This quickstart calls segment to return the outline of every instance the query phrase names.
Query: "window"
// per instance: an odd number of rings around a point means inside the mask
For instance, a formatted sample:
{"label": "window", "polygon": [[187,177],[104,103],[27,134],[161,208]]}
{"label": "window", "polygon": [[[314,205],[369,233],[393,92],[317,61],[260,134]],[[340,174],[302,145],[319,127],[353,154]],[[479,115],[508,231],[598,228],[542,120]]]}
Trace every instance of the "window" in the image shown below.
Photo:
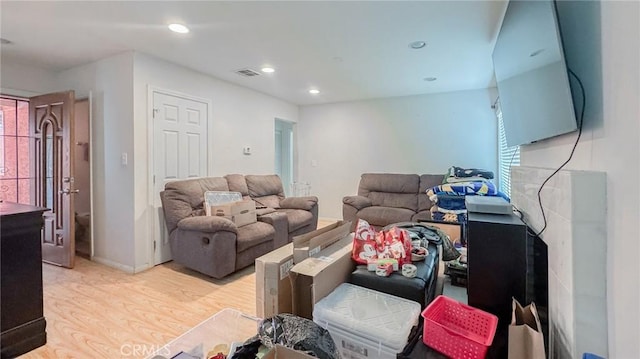
{"label": "window", "polygon": [[16,202],[26,204],[30,204],[30,186],[31,182],[30,175],[29,144],[29,104],[27,101],[13,98],[1,97],[0,100],[0,199],[11,202]]}
{"label": "window", "polygon": [[520,166],[520,150],[519,146],[508,147],[507,144],[501,110],[499,101],[497,101],[495,107],[496,115],[498,122],[498,142],[499,146],[498,151],[498,168],[499,190],[510,197],[510,170],[512,166]]}

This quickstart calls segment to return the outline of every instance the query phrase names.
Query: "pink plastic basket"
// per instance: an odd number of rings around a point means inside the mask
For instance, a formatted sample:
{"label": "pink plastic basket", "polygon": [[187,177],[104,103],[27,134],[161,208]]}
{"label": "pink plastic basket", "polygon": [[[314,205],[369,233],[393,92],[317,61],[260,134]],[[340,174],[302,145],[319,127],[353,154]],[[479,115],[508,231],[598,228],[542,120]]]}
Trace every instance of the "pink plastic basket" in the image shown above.
{"label": "pink plastic basket", "polygon": [[428,346],[454,359],[467,359],[484,358],[488,348],[492,343],[498,322],[498,318],[494,315],[458,302],[450,298],[440,295],[428,305],[422,313],[424,319],[423,342]]}

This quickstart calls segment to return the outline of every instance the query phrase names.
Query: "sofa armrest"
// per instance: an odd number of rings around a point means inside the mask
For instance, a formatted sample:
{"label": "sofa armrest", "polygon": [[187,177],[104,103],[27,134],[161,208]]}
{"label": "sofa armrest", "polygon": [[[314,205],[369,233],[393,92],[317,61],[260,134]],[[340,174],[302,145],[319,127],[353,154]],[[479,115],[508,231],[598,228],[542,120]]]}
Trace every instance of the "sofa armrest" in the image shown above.
{"label": "sofa armrest", "polygon": [[238,228],[232,221],[226,218],[217,216],[197,216],[193,217],[187,217],[178,222],[178,228],[184,230],[197,231],[209,233],[213,233],[219,231],[226,231],[238,234],[237,233]]}
{"label": "sofa armrest", "polygon": [[276,212],[276,210],[272,208],[258,208],[260,209],[256,209],[256,213],[257,217],[268,215],[268,214]]}
{"label": "sofa armrest", "polygon": [[258,216],[258,221],[266,223],[270,225],[274,228],[275,232],[274,241],[274,250],[288,243],[289,232],[288,231],[288,221],[286,213],[282,212],[277,212],[275,211]]}
{"label": "sofa armrest", "polygon": [[287,209],[301,209],[309,211],[310,210],[317,205],[318,199],[316,196],[308,196],[304,197],[291,197],[285,198],[280,201],[280,208]]}
{"label": "sofa armrest", "polygon": [[349,205],[353,207],[357,210],[360,210],[364,208],[369,207],[372,205],[372,201],[368,198],[363,196],[347,196],[343,197],[343,204],[345,204]]}

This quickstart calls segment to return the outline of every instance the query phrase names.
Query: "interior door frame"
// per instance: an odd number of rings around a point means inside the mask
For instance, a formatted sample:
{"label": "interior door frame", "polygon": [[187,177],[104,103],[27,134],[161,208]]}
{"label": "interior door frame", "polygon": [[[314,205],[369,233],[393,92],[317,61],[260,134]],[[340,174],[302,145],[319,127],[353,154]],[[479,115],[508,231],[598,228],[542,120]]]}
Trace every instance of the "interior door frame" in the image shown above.
{"label": "interior door frame", "polygon": [[89,143],[88,147],[89,155],[89,198],[90,220],[89,230],[90,240],[90,260],[94,261],[95,247],[94,243],[95,237],[94,232],[95,228],[94,221],[96,221],[94,207],[94,170],[93,131],[93,100],[92,91],[89,91],[86,97],[76,98],[76,103],[82,101],[88,101],[88,139]]}
{"label": "interior door frame", "polygon": [[[278,131],[279,126],[282,130],[286,130],[290,137],[286,142],[289,152],[286,154],[288,158],[287,163],[289,167],[287,171],[290,178],[286,179],[282,177],[283,186],[287,196],[292,196],[292,183],[296,181],[295,165],[296,153],[295,149],[296,133],[296,123],[291,121],[276,117],[274,121],[274,134]],[[280,156],[281,164],[283,163],[284,155],[281,147]]]}
{"label": "interior door frame", "polygon": [[[147,150],[148,172],[147,185],[148,189],[147,194],[147,212],[148,230],[147,243],[146,247],[148,252],[147,256],[148,260],[146,267],[150,268],[156,265],[156,254],[154,250],[154,241],[160,239],[156,229],[155,212],[154,208],[155,190],[154,176],[155,170],[155,156],[154,158],[155,132],[153,107],[154,101],[154,93],[167,95],[204,103],[207,105],[207,148],[209,154],[213,154],[213,104],[212,100],[148,84],[147,87]],[[207,156],[207,164],[206,169],[207,175],[211,175],[211,170],[213,168],[213,155]],[[160,227],[166,224],[160,223]]]}
{"label": "interior door frame", "polygon": [[[86,97],[76,97],[75,102],[88,100],[88,106],[89,112],[88,116],[89,146],[89,159],[90,163],[89,170],[89,189],[90,211],[91,215],[90,220],[90,258],[93,262],[95,250],[94,239],[95,241],[95,228],[94,221],[96,221],[94,203],[94,172],[93,127],[93,95],[92,91],[89,91]],[[38,96],[43,94],[30,91],[18,90],[10,88],[0,88],[0,95],[11,98],[23,100],[28,102],[31,97]]]}

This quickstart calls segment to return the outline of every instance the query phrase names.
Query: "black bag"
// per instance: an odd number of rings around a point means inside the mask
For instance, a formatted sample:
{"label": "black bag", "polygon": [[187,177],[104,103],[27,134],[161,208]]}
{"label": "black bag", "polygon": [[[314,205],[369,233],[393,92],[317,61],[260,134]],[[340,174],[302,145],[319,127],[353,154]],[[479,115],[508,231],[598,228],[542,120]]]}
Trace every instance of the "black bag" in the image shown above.
{"label": "black bag", "polygon": [[270,318],[264,319],[259,326],[257,335],[249,339],[240,347],[236,351],[231,359],[253,359],[261,344],[269,348],[273,348],[277,344],[296,350],[302,351],[320,359],[340,359],[340,355],[328,331],[310,320],[290,314],[283,313]]}
{"label": "black bag", "polygon": [[457,259],[461,254],[455,248],[449,236],[439,228],[422,223],[410,222],[399,222],[401,223],[389,224],[381,230],[386,230],[395,227],[409,231],[412,238],[418,238],[426,243],[422,246],[427,247],[426,241],[431,242],[438,245],[442,245],[442,261],[449,261]]}

